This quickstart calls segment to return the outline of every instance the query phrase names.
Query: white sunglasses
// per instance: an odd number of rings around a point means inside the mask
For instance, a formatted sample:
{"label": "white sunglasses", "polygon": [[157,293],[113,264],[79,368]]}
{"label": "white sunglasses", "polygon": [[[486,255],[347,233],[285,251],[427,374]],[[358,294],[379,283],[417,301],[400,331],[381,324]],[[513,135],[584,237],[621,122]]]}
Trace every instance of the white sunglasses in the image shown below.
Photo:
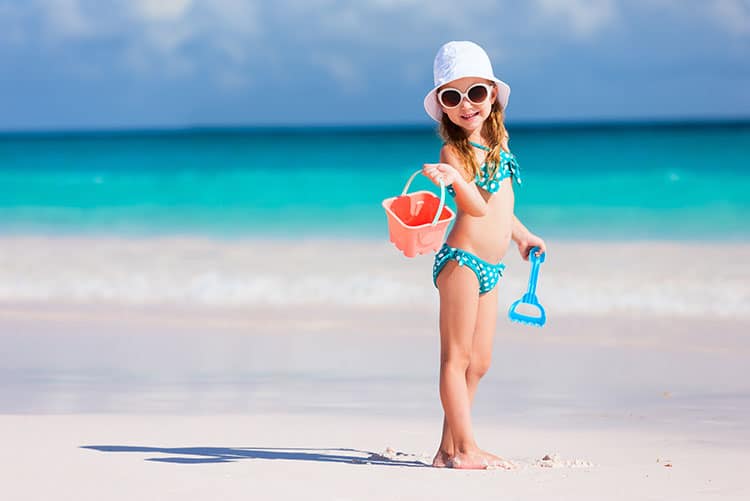
{"label": "white sunglasses", "polygon": [[437,93],[438,102],[445,108],[448,109],[456,108],[462,102],[463,98],[467,98],[472,103],[478,105],[483,103],[489,96],[492,90],[493,86],[483,83],[476,83],[469,88],[465,93],[457,89],[449,87],[443,89]]}

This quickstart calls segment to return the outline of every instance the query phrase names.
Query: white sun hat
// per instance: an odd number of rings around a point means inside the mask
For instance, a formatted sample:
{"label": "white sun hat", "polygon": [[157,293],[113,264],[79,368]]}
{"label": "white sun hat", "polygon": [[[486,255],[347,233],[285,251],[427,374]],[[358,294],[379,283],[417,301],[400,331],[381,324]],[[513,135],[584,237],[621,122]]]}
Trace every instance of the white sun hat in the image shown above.
{"label": "white sun hat", "polygon": [[434,82],[434,87],[426,96],[424,100],[424,107],[430,117],[439,122],[442,118],[443,112],[436,96],[437,89],[449,82],[464,77],[473,77],[484,78],[495,82],[497,90],[497,100],[504,110],[508,102],[510,91],[509,85],[497,78],[494,74],[490,60],[486,52],[476,43],[468,41],[451,41],[441,46],[435,57],[433,66]]}

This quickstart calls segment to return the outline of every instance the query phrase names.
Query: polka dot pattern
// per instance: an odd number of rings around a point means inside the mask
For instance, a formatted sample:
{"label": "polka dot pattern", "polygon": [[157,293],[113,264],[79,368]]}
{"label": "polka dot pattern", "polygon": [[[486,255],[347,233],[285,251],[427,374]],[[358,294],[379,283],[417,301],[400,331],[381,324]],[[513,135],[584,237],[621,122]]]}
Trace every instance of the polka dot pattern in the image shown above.
{"label": "polka dot pattern", "polygon": [[[499,189],[502,181],[510,176],[520,186],[522,182],[520,175],[520,169],[516,158],[512,153],[501,151],[499,164],[496,169],[493,169],[494,173],[491,175],[486,163],[481,166],[480,172],[475,179],[477,186],[491,193],[496,193]],[[456,196],[455,190],[452,185],[448,185],[445,190],[452,196]]]}
{"label": "polka dot pattern", "polygon": [[455,260],[459,266],[468,266],[475,274],[478,280],[480,295],[490,292],[497,284],[505,267],[504,263],[493,264],[486,262],[473,254],[458,248],[451,247],[444,243],[436,255],[433,270],[433,282],[437,288],[436,279],[448,261]]}

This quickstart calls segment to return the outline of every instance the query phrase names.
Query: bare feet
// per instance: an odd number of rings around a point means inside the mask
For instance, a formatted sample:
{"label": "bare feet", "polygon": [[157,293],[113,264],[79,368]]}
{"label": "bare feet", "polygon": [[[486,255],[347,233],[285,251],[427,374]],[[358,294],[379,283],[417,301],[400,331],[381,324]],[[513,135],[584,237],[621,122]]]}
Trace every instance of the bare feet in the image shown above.
{"label": "bare feet", "polygon": [[511,470],[516,468],[516,465],[510,461],[480,449],[467,453],[459,453],[452,457],[442,449],[437,452],[432,464],[433,467],[448,467],[460,469],[500,469]]}
{"label": "bare feet", "polygon": [[452,468],[459,469],[486,469],[491,465],[486,455],[481,450],[477,450],[469,453],[457,453],[451,458],[449,463]]}
{"label": "bare feet", "polygon": [[441,468],[449,466],[450,462],[450,456],[440,448],[437,453],[434,459],[431,466]]}
{"label": "bare feet", "polygon": [[516,465],[512,462],[503,458],[490,453],[485,451],[480,451],[486,458],[489,464],[489,467],[495,469],[500,469],[511,470],[516,468]]}

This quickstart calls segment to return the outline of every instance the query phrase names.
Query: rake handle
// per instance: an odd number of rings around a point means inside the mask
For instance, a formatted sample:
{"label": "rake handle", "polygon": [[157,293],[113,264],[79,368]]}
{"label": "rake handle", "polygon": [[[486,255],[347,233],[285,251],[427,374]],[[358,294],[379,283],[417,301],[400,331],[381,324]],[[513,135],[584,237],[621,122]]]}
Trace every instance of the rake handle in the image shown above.
{"label": "rake handle", "polygon": [[527,293],[524,296],[524,300],[529,299],[535,297],[535,293],[537,285],[538,276],[539,268],[543,260],[543,256],[536,256],[536,252],[540,250],[539,247],[533,247],[530,251],[529,255],[532,265]]}

